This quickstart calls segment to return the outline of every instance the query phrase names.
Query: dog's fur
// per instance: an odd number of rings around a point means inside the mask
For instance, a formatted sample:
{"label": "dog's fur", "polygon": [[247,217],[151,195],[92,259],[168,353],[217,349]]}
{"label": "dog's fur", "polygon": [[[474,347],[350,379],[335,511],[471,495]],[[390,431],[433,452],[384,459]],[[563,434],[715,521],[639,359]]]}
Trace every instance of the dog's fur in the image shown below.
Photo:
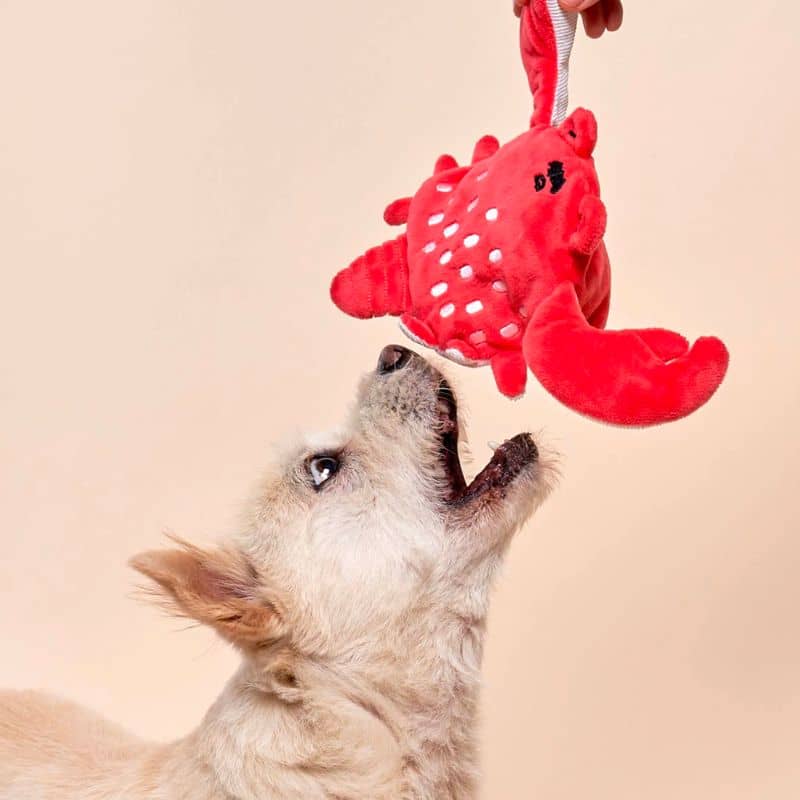
{"label": "dog's fur", "polygon": [[[476,797],[476,717],[489,586],[512,535],[540,503],[549,489],[552,467],[526,435],[500,446],[486,469],[467,488],[452,452],[459,445],[455,401],[441,374],[421,358],[405,351],[405,363],[384,366],[364,379],[353,414],[341,434],[297,447],[263,485],[238,539],[213,550],[177,541],[174,549],[140,554],[131,564],[150,579],[160,599],[178,613],[207,624],[242,651],[242,665],[195,732],[171,745],[145,743],[80,707],[37,692],[0,692],[0,800],[302,800],[461,799]],[[318,453],[337,455],[341,467],[322,487],[313,486],[308,460]]]}

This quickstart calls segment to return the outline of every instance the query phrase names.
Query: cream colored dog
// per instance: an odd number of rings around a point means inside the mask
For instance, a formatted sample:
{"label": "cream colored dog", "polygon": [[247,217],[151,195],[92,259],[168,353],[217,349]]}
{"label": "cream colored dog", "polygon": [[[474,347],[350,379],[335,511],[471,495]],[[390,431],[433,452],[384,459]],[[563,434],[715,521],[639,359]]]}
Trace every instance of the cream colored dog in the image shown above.
{"label": "cream colored dog", "polygon": [[301,800],[460,799],[476,797],[476,724],[482,652],[490,584],[511,537],[545,497],[553,474],[526,433],[505,442],[471,484],[466,485],[458,457],[459,425],[455,396],[443,376],[422,358],[401,347],[389,346],[381,353],[378,369],[363,380],[354,411],[342,434],[299,446],[264,485],[240,538],[214,550],[177,542],[175,549],[144,553],[131,564],[150,579],[159,597],[178,613],[207,624],[242,651],[242,664],[196,731],[172,745],[146,744],[80,707],[37,693],[0,692],[0,800]]}

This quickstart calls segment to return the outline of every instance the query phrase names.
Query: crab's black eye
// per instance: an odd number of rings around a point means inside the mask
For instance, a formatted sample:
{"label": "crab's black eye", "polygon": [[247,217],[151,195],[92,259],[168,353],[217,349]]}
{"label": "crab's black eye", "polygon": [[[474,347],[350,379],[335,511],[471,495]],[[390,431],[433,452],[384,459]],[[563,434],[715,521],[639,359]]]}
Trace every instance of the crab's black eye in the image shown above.
{"label": "crab's black eye", "polygon": [[314,485],[315,489],[319,489],[333,477],[339,469],[340,465],[339,459],[331,455],[318,455],[309,459],[307,463],[308,472]]}
{"label": "crab's black eye", "polygon": [[538,192],[542,191],[545,187],[547,183],[546,177],[542,173],[535,175],[534,182],[535,190]]}
{"label": "crab's black eye", "polygon": [[557,161],[552,161],[548,166],[548,174],[551,184],[551,193],[554,194],[558,193],[564,185],[566,181],[563,162]]}

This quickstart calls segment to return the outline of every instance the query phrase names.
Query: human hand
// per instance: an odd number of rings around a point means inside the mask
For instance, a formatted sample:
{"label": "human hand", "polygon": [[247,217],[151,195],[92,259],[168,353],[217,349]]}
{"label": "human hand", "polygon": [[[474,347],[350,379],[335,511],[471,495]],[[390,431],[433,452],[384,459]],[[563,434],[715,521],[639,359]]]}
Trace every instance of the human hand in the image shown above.
{"label": "human hand", "polygon": [[[606,31],[613,32],[619,29],[623,20],[623,8],[621,0],[558,0],[561,7],[567,11],[580,12],[587,35],[591,38],[598,38]],[[514,12],[518,17],[524,8],[531,0],[514,0]]]}

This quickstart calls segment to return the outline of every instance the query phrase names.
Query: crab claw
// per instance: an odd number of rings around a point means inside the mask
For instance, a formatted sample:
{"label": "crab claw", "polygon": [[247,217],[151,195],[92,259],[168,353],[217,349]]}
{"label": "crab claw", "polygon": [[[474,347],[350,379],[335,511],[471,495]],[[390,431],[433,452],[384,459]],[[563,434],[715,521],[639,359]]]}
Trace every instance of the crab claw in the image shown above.
{"label": "crab claw", "polygon": [[695,411],[709,400],[724,379],[729,360],[728,350],[716,337],[701,337],[692,346],[679,334],[660,329],[605,331],[590,326],[582,313],[572,283],[560,284],[537,308],[525,332],[523,350],[527,364],[545,388],[565,405],[587,416],[613,424],[627,426],[648,426],[679,419]]}

